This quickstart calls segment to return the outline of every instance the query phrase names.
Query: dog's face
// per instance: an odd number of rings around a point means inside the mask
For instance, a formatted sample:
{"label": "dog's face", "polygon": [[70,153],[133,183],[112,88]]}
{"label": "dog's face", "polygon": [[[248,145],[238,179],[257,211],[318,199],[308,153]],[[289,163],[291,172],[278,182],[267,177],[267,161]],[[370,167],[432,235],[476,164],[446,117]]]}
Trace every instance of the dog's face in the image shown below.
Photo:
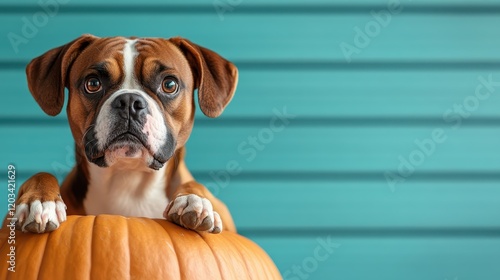
{"label": "dog's face", "polygon": [[67,113],[72,132],[78,148],[84,153],[88,161],[103,167],[110,166],[123,159],[136,159],[153,169],[160,169],[177,149],[185,144],[192,130],[195,111],[193,93],[197,87],[200,107],[205,114],[211,117],[220,115],[233,96],[237,81],[237,71],[235,66],[215,53],[181,38],[164,39],[156,38],[139,38],[129,39],[121,37],[100,38],[89,35],[85,35],[72,42],[48,52],[32,61],[27,68],[28,84],[33,95],[44,111],[50,115],[56,115],[61,111],[64,100],[64,87],[68,88],[69,94]]}
{"label": "dog's face", "polygon": [[68,85],[71,93],[68,109],[68,116],[72,123],[83,123],[85,127],[76,127],[75,137],[81,138],[83,133],[83,143],[87,160],[103,167],[112,165],[121,158],[142,158],[152,168],[157,169],[171,157],[177,146],[183,146],[191,131],[194,116],[193,95],[193,75],[187,60],[177,46],[166,40],[108,38],[96,40],[77,57],[70,72]]}

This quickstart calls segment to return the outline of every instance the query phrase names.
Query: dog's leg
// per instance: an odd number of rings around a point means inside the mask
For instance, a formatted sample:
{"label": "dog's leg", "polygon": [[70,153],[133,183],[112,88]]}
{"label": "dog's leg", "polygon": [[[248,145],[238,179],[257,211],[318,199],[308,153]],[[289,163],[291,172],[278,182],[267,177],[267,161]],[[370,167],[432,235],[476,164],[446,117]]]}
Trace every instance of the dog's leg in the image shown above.
{"label": "dog's leg", "polygon": [[223,229],[236,232],[236,228],[232,219],[230,213],[224,203],[223,203],[211,194],[206,187],[194,181],[191,181],[186,183],[179,185],[174,193],[169,196],[169,203],[164,213],[164,217],[168,220],[184,227],[198,231],[205,231],[213,233],[220,233]]}
{"label": "dog's leg", "polygon": [[66,206],[61,198],[59,185],[56,178],[52,175],[47,173],[39,173],[29,178],[21,187],[18,194],[18,198],[16,202],[16,212],[13,218],[17,219],[16,228],[26,232],[40,233],[49,232],[57,229],[62,222],[66,220]]}

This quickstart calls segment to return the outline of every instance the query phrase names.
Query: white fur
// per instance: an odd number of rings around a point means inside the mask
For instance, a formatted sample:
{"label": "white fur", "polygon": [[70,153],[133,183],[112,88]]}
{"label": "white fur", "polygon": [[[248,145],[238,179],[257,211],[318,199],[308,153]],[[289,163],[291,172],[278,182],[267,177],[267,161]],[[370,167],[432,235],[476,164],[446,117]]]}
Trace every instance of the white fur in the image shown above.
{"label": "white fur", "polygon": [[[142,132],[148,135],[148,142],[150,146],[153,153],[158,152],[162,146],[167,140],[166,136],[167,130],[165,125],[163,121],[163,117],[159,109],[155,103],[154,105],[150,105],[150,109],[152,106],[152,114],[146,116],[146,122],[143,128]],[[149,96],[147,97],[152,100]]]}
{"label": "white fur", "polygon": [[141,89],[137,82],[135,78],[134,73],[135,59],[138,54],[134,46],[137,40],[130,40],[128,38],[123,50],[124,68],[124,75],[125,73],[124,82],[122,85],[122,89]]}
{"label": "white fur", "polygon": [[123,159],[111,167],[101,168],[93,164],[89,163],[90,180],[87,193],[84,201],[84,205],[86,213],[91,215],[106,214],[114,214],[118,215],[155,218],[161,218],[163,211],[168,203],[168,199],[166,195],[166,175],[165,166],[158,171],[152,170],[145,166],[144,163],[137,159]]}

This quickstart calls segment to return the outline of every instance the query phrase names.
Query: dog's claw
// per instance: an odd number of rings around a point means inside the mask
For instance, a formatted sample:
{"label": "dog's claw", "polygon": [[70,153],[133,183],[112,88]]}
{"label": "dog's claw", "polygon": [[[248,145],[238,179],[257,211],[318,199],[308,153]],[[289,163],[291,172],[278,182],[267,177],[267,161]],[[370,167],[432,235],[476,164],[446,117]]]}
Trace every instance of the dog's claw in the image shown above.
{"label": "dog's claw", "polygon": [[168,219],[167,220],[171,221],[177,224],[180,224],[180,215],[176,213],[172,213],[174,214],[170,214]]}

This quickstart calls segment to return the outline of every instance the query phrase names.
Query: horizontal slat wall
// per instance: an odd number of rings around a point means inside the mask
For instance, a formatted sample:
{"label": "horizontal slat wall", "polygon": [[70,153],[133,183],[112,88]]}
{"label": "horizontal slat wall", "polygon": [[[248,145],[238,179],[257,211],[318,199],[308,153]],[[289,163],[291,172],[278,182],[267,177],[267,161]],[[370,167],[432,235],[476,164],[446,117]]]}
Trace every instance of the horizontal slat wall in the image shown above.
{"label": "horizontal slat wall", "polygon": [[[181,35],[216,51],[236,63],[240,70],[238,93],[220,119],[209,119],[197,112],[195,128],[188,144],[187,162],[195,177],[227,203],[241,232],[259,243],[275,261],[286,279],[427,279],[499,279],[500,225],[496,213],[500,213],[500,125],[500,97],[497,83],[500,79],[500,1],[400,1],[403,10],[347,63],[339,45],[343,42],[354,45],[355,27],[364,28],[373,18],[370,12],[385,9],[390,1],[381,0],[331,1],[218,1],[191,0],[187,1],[69,1],[16,52],[7,38],[9,32],[21,34],[24,16],[29,19],[42,8],[33,0],[4,0],[0,7],[0,78],[2,82],[0,166],[15,163],[18,173],[18,185],[36,171],[54,172],[61,181],[73,164],[72,140],[64,113],[54,118],[44,115],[27,90],[24,68],[29,60],[49,49],[67,42],[84,33],[100,35],[171,36]],[[403,158],[407,160],[419,150],[415,142],[430,138],[434,129],[442,129],[445,137],[405,181],[391,187],[384,175],[387,171],[397,175]],[[283,129],[264,139],[277,109],[295,115]],[[458,105],[468,106],[470,112],[457,127],[456,120],[443,116]],[[489,79],[493,81],[492,92],[472,107],[476,89]],[[242,169],[239,175],[225,176],[224,171],[229,161],[236,161]],[[213,3],[232,3],[232,10],[219,15]],[[5,214],[7,194],[6,188],[0,188],[0,214]],[[263,139],[260,149],[249,145],[249,136]],[[319,245],[328,258],[321,261],[315,253]],[[330,247],[324,249],[325,240],[330,240]]]}
{"label": "horizontal slat wall", "polygon": [[[381,5],[385,6],[389,3],[393,3],[396,1],[374,0],[339,0],[335,1],[325,0],[313,0],[305,2],[300,0],[288,0],[287,5],[283,5],[278,1],[255,0],[245,1],[233,0],[220,3],[230,3],[234,5],[253,6],[253,5],[272,6],[277,6],[285,10],[294,5],[309,6],[320,5],[339,6],[358,6],[362,8],[366,8],[375,5]],[[60,3],[64,3],[63,6],[105,6],[112,5],[117,9],[126,6],[130,6],[147,7],[152,5],[157,6],[169,7],[176,6],[186,6],[191,7],[195,11],[201,7],[209,6],[213,6],[214,1],[200,0],[178,1],[170,1],[168,4],[161,0],[144,0],[139,3],[132,0],[109,0],[105,2],[96,0],[89,0],[84,3],[76,2],[70,2],[61,0]],[[438,1],[426,0],[422,0],[417,3],[433,6],[438,6],[445,5],[453,7],[462,5],[470,7],[476,7],[489,6],[499,4],[494,1],[455,0],[442,0]],[[31,7],[36,6],[37,1],[27,0],[3,0],[4,7]],[[416,3],[406,3],[414,5]],[[400,1],[402,4],[406,1]]]}
{"label": "horizontal slat wall", "polygon": [[[289,60],[293,61],[336,62],[347,62],[339,45],[343,42],[354,45],[355,26],[364,29],[366,24],[374,19],[369,10],[365,13],[343,14],[332,15],[326,14],[280,14],[262,15],[258,14],[244,15],[226,13],[226,20],[221,21],[216,13],[192,14],[134,14],[132,9],[132,13],[120,14],[61,14],[50,19],[45,26],[37,31],[37,35],[29,39],[27,43],[19,45],[17,54],[8,40],[1,40],[0,45],[0,59],[8,61],[24,61],[40,54],[40,50],[45,50],[68,42],[67,38],[74,38],[85,33],[91,33],[102,36],[116,35],[162,36],[168,37],[181,35],[217,51],[232,60],[256,63]],[[353,61],[372,61],[372,60],[409,62],[476,61],[485,63],[498,62],[500,57],[495,46],[500,43],[500,30],[492,27],[500,25],[500,19],[496,14],[459,16],[447,14],[441,15],[409,14],[402,13],[393,16],[391,22],[365,47],[360,48],[360,53],[351,55]],[[15,15],[7,14],[0,17],[0,29],[4,35],[12,32],[22,36],[23,16],[31,16],[20,13]],[[53,34],[59,35],[50,40],[45,40]],[[243,30],[241,26],[253,26]]]}

